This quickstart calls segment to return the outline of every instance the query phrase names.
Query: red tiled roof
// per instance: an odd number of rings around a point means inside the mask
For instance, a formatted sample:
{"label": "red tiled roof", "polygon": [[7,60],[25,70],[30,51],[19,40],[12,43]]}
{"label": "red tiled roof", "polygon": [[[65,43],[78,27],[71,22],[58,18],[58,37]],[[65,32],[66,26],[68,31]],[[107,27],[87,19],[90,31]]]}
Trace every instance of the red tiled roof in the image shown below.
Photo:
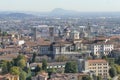
{"label": "red tiled roof", "polygon": [[107,63],[107,61],[103,59],[99,59],[95,60],[88,60],[89,63]]}

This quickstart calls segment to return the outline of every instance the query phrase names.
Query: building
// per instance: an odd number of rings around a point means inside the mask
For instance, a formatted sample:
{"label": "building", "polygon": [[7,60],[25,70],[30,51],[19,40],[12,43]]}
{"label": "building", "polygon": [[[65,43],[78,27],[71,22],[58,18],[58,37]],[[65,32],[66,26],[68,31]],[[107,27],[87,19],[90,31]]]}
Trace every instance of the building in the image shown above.
{"label": "building", "polygon": [[109,65],[107,61],[102,59],[98,59],[96,60],[80,60],[78,61],[79,65],[78,63],[79,67],[79,71],[82,72],[86,72],[89,73],[87,72],[91,73],[90,72],[95,75],[97,76],[101,76],[102,78],[106,80],[108,77],[109,79]]}
{"label": "building", "polygon": [[101,56],[108,55],[110,53],[112,53],[110,52],[114,49],[114,45],[110,43],[95,43],[97,44],[92,44],[91,48],[91,52],[95,55],[100,57]]}
{"label": "building", "polygon": [[87,28],[88,38],[91,38],[91,27],[90,23],[88,23]]}
{"label": "building", "polygon": [[52,73],[51,78],[50,80],[82,80],[83,75],[84,76],[87,76],[87,74],[75,73],[66,73],[62,74],[56,73],[57,74],[53,74]]}
{"label": "building", "polygon": [[54,62],[52,63],[48,63],[47,68],[49,69],[50,68],[54,68],[58,69],[63,68],[64,70],[66,62]]}
{"label": "building", "polygon": [[70,38],[70,34],[71,30],[70,31],[69,27],[67,27],[63,30],[63,34],[65,39],[69,39]]}
{"label": "building", "polygon": [[46,55],[51,53],[50,46],[51,45],[50,41],[42,41],[40,45],[39,46],[40,55]]}
{"label": "building", "polygon": [[33,33],[33,36],[34,42],[37,38],[37,28],[35,27],[32,29]]}
{"label": "building", "polygon": [[5,74],[7,75],[0,75],[0,80],[19,80],[19,76],[17,75]]}
{"label": "building", "polygon": [[33,76],[31,80],[47,80],[48,78],[48,73],[42,72],[41,73],[34,77]]}
{"label": "building", "polygon": [[15,75],[8,75],[7,77],[6,75],[6,80],[19,80],[19,76]]}
{"label": "building", "polygon": [[78,31],[75,31],[75,30],[71,32],[70,35],[70,39],[73,40],[81,38],[78,36],[80,36]]}
{"label": "building", "polygon": [[54,42],[54,27],[49,27],[49,38],[51,42]]}
{"label": "building", "polygon": [[[65,67],[66,62],[50,62],[52,63],[47,63],[47,69],[53,68],[58,69],[64,69]],[[30,65],[30,69],[33,70],[34,70],[37,65],[42,66],[42,63],[31,63]]]}

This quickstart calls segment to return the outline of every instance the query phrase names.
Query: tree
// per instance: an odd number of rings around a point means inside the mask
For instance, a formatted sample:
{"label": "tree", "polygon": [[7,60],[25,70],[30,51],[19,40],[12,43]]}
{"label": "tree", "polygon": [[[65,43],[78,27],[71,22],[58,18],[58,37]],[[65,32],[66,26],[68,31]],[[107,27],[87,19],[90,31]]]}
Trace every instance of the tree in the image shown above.
{"label": "tree", "polygon": [[13,62],[14,66],[18,66],[18,62],[22,59],[24,59],[26,62],[26,60],[25,56],[20,54],[20,55],[17,56],[17,58],[13,59]]}
{"label": "tree", "polygon": [[120,56],[116,59],[115,63],[116,61],[116,64],[119,64],[120,66]]}
{"label": "tree", "polygon": [[10,73],[13,75],[19,75],[20,73],[20,68],[15,66],[14,66],[10,69]]}
{"label": "tree", "polygon": [[97,80],[102,80],[101,76],[97,76]]}
{"label": "tree", "polygon": [[32,62],[35,62],[36,60],[36,53],[33,53],[32,60]]}
{"label": "tree", "polygon": [[82,77],[82,80],[91,80],[93,79],[89,76],[86,76]]}
{"label": "tree", "polygon": [[27,80],[31,80],[32,76],[30,76],[25,79]]}
{"label": "tree", "polygon": [[115,76],[116,76],[117,73],[115,68],[113,66],[109,71],[110,76],[113,78]]}
{"label": "tree", "polygon": [[59,56],[59,58],[58,56],[56,60],[59,62],[62,62],[67,60],[67,57],[66,57],[62,55]]}
{"label": "tree", "polygon": [[31,72],[30,68],[26,67],[23,69],[26,73],[30,73]]}
{"label": "tree", "polygon": [[20,78],[20,80],[26,80],[27,73],[23,71],[22,71],[19,76]]}
{"label": "tree", "polygon": [[117,72],[117,74],[120,74],[120,66],[116,64],[114,66]]}
{"label": "tree", "polygon": [[56,73],[56,72],[55,68],[51,68],[47,70],[49,77],[49,79],[52,73]]}
{"label": "tree", "polygon": [[35,71],[35,75],[36,74],[41,71],[41,68],[38,64],[35,68],[34,73]]}
{"label": "tree", "polygon": [[8,72],[8,70],[7,63],[4,63],[2,67],[2,72],[3,74],[7,74]]}
{"label": "tree", "polygon": [[107,58],[107,62],[108,61],[110,66],[114,65],[115,59],[113,58]]}
{"label": "tree", "polygon": [[18,66],[23,69],[26,65],[26,61],[23,59],[22,59],[18,61],[17,66]]}
{"label": "tree", "polygon": [[13,66],[12,62],[7,61],[9,62],[7,62],[8,72],[10,72],[10,68]]}
{"label": "tree", "polygon": [[103,59],[107,60],[108,59],[107,56],[102,56],[102,60]]}
{"label": "tree", "polygon": [[9,34],[6,32],[2,32],[2,36],[7,36]]}
{"label": "tree", "polygon": [[78,71],[77,63],[72,61],[71,62],[67,62],[65,66],[65,73],[77,73]]}
{"label": "tree", "polygon": [[17,60],[20,61],[18,60],[24,59],[25,60],[26,59],[24,55],[21,54],[17,56]]}
{"label": "tree", "polygon": [[43,58],[42,65],[42,70],[46,71],[47,69],[47,61],[44,59]]}

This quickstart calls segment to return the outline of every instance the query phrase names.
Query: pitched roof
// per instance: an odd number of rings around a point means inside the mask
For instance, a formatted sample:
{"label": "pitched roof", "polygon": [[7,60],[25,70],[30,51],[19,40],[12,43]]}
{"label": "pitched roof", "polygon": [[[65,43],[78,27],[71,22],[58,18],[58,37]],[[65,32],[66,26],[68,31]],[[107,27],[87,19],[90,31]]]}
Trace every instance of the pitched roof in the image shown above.
{"label": "pitched roof", "polygon": [[107,61],[103,59],[98,59],[94,60],[88,60],[89,63],[107,63]]}

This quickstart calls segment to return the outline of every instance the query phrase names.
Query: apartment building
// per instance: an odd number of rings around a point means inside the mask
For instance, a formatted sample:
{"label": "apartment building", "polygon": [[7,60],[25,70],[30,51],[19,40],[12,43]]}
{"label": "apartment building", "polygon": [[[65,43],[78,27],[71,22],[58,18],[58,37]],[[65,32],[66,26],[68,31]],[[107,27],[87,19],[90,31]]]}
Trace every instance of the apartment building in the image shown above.
{"label": "apartment building", "polygon": [[[79,65],[78,63],[79,67],[79,71],[82,72],[89,72],[90,74],[90,72],[95,75],[97,76],[101,76],[102,78],[106,80],[108,77],[109,79],[109,65],[107,61],[102,59],[97,59],[95,60],[78,60]],[[80,65],[81,65],[81,66],[80,67]]]}

